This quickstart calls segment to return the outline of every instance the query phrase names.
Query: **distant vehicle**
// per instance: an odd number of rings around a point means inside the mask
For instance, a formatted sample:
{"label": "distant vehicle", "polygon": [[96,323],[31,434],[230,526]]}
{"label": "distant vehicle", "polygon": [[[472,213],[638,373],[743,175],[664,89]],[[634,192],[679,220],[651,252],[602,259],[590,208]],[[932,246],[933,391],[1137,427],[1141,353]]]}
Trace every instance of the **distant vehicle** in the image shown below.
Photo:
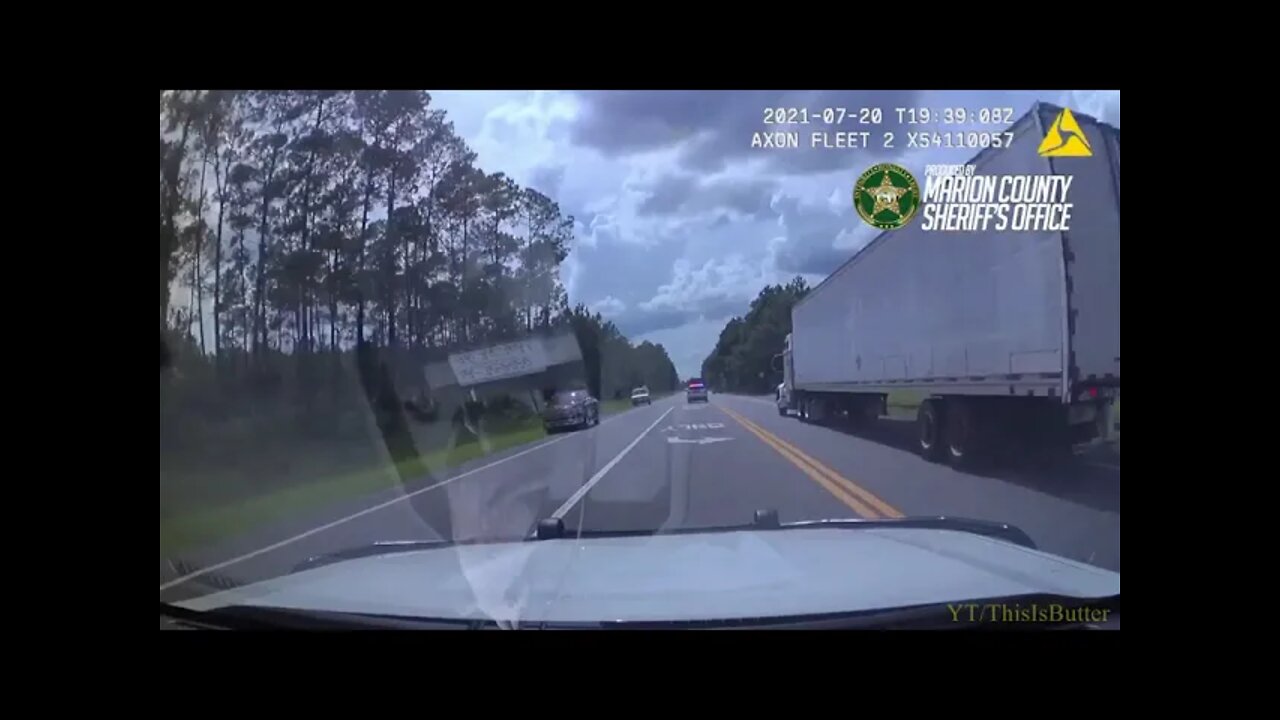
{"label": "distant vehicle", "polygon": [[574,390],[557,392],[548,404],[543,413],[543,424],[547,434],[563,428],[586,428],[599,424],[599,403],[587,390]]}
{"label": "distant vehicle", "polygon": [[687,402],[691,403],[696,401],[707,402],[709,394],[705,382],[700,378],[694,378],[688,381],[687,388]]}
{"label": "distant vehicle", "polygon": [[1115,415],[1120,389],[1120,245],[1119,130],[1082,115],[1075,115],[1093,150],[1092,158],[1041,158],[1036,147],[1062,108],[1039,103],[1012,126],[1016,139],[1006,150],[985,150],[970,161],[976,176],[1070,175],[1073,207],[1069,232],[969,232],[957,237],[923,231],[919,223],[881,234],[794,305],[779,367],[784,379],[776,394],[778,413],[820,423],[842,416],[857,426],[885,414],[889,392],[914,390],[921,398],[917,416],[917,450],[927,459],[965,467],[1004,447],[1067,455],[1077,446],[1119,440]]}
{"label": "distant vehicle", "polygon": [[760,510],[751,524],[652,532],[566,528],[562,519],[540,520],[528,541],[457,544],[447,540],[401,540],[356,547],[306,560],[290,574],[161,606],[161,615],[190,627],[259,629],[492,628],[589,629],[805,628],[926,629],[1120,629],[1120,574],[1040,550],[1024,532],[1012,525],[953,517],[780,522],[776,511]]}
{"label": "distant vehicle", "polygon": [[633,406],[637,406],[642,404],[647,405],[651,405],[651,399],[649,389],[643,385],[634,389],[631,393],[631,401]]}

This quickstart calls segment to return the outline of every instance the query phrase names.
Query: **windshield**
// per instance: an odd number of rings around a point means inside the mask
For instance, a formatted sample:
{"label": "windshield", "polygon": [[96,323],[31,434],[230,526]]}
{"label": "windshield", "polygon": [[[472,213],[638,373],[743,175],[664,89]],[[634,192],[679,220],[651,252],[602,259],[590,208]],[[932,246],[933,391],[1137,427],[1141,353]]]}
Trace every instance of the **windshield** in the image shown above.
{"label": "windshield", "polygon": [[[958,517],[1012,525],[1032,539],[1038,552],[1105,572],[1119,573],[1119,91],[432,91],[370,90],[162,91],[160,95],[160,540],[162,601],[180,602],[266,581],[287,583],[309,559],[388,542],[494,543],[527,539],[542,521],[560,521],[567,533],[650,533],[745,526],[764,510],[781,521]],[[517,556],[452,553],[436,588],[469,587],[476,597],[456,604],[494,615],[527,613],[530,587],[579,572],[625,574],[646,589],[670,588],[678,567],[703,583],[674,594],[686,603],[762,583],[800,595],[855,569],[815,564],[823,550],[798,544],[770,554],[766,542],[698,540],[680,534],[679,544],[642,543],[615,568],[516,547]],[[889,603],[921,574],[938,602],[961,601],[1008,568],[940,530],[917,526],[909,554],[894,555],[900,576],[875,580]],[[335,581],[332,598],[395,582]],[[454,600],[415,598],[444,613]]]}

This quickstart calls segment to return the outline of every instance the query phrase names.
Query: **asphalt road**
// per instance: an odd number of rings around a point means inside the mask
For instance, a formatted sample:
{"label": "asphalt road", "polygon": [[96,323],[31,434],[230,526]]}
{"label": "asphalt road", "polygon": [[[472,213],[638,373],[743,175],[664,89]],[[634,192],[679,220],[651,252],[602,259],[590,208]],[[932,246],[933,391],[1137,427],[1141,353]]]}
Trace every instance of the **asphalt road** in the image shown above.
{"label": "asphalt road", "polygon": [[1120,467],[1080,459],[1059,467],[1014,467],[983,474],[965,473],[920,459],[911,449],[911,422],[883,417],[874,428],[856,435],[848,430],[804,424],[792,417],[780,417],[769,399],[713,394],[710,403],[689,405],[678,395],[607,418],[596,428],[559,434],[462,466],[443,477],[423,478],[381,493],[302,515],[219,545],[160,559],[161,601],[173,601],[282,574],[308,558],[381,541],[429,539],[510,539],[525,536],[540,517],[559,516],[569,528],[618,530],[732,525],[749,522],[756,509],[775,508],[782,521],[829,518],[951,515],[1006,522],[1024,529],[1042,550],[1120,571]]}

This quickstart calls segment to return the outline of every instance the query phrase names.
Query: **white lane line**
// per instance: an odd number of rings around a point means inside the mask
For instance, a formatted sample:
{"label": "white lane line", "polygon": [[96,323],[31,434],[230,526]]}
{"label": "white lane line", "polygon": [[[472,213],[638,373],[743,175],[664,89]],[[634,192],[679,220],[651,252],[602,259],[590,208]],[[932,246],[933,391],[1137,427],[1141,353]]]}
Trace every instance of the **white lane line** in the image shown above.
{"label": "white lane line", "polygon": [[[458,480],[494,467],[549,446],[579,436],[578,434],[566,434],[519,452],[449,478],[434,484],[394,498],[264,547],[179,577],[161,584],[158,590],[163,591],[184,583],[196,578],[275,550],[329,529],[411,498],[425,492],[441,487]],[[626,414],[625,411],[603,419],[601,426]]]}
{"label": "white lane line", "polygon": [[619,453],[597,472],[583,485],[561,506],[551,516],[555,518],[562,519],[572,506],[578,502],[588,492],[625,456],[657,425],[669,414],[673,411],[674,407],[669,408]]}

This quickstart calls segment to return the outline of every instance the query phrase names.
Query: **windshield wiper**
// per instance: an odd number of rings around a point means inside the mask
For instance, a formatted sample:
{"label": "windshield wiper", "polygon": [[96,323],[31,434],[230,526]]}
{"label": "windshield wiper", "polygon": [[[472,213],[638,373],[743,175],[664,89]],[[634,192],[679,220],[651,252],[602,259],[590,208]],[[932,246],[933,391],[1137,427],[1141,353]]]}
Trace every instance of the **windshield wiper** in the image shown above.
{"label": "windshield wiper", "polygon": [[881,519],[871,520],[854,518],[801,521],[780,523],[775,510],[757,510],[752,522],[740,525],[680,528],[662,528],[654,530],[588,530],[566,529],[562,519],[556,518],[541,519],[527,536],[456,541],[446,540],[383,541],[311,557],[295,566],[291,572],[299,572],[347,560],[466,545],[548,540],[574,537],[591,538],[697,534],[724,532],[770,530],[785,530],[818,527],[829,527],[849,529],[896,529],[911,528],[959,531],[1001,539],[1034,550],[1037,546],[1024,531],[1013,525],[961,517],[941,516],[918,516],[895,519]]}
{"label": "windshield wiper", "polygon": [[412,540],[410,541],[383,541],[346,549],[339,551],[310,557],[294,566],[291,572],[295,573],[347,560],[386,555],[452,546],[460,543],[444,540]]}
{"label": "windshield wiper", "polygon": [[865,519],[855,518],[800,521],[781,523],[775,510],[756,510],[753,522],[744,525],[641,530],[566,530],[562,519],[552,518],[539,521],[529,539],[542,540],[576,537],[588,538],[692,534],[740,531],[779,530],[819,527],[830,527],[850,529],[899,529],[908,528],[950,530],[992,537],[1035,550],[1037,546],[1023,530],[1013,525],[969,518],[946,516],[917,516],[894,519]]}
{"label": "windshield wiper", "polygon": [[861,529],[874,528],[911,528],[951,530],[997,538],[1031,549],[1037,549],[1034,541],[1021,529],[1013,525],[961,517],[941,516],[914,516],[897,519],[879,519],[875,520],[855,519],[837,519],[793,522],[782,524],[784,528],[823,526]]}
{"label": "windshield wiper", "polygon": [[463,630],[497,628],[497,622],[489,620],[405,617],[321,610],[283,608],[247,605],[237,605],[203,611],[196,611],[161,602],[160,615],[178,627],[188,629],[237,630],[358,630],[381,629],[456,629]]}

